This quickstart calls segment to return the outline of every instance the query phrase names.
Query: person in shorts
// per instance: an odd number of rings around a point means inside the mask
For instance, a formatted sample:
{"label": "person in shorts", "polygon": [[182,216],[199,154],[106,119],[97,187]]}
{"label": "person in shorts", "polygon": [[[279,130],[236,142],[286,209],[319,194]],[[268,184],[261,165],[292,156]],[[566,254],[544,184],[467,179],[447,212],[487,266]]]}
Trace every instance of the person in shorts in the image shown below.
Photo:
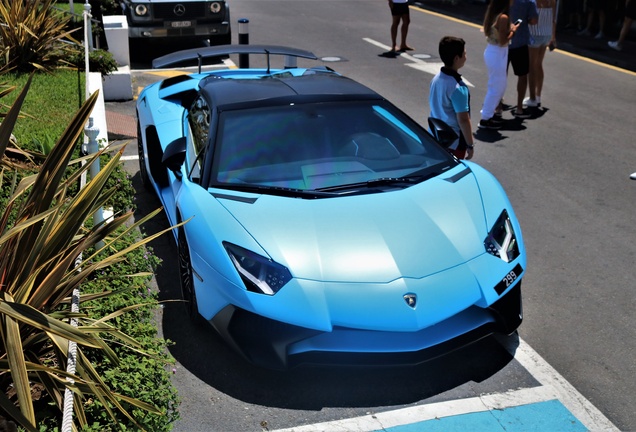
{"label": "person in shorts", "polygon": [[539,15],[537,24],[529,26],[531,38],[529,45],[529,56],[530,68],[528,77],[529,89],[529,97],[524,99],[523,105],[529,107],[540,107],[541,103],[541,95],[544,78],[543,62],[546,50],[549,46],[552,51],[556,46],[556,28],[557,6],[557,0],[536,0]]}
{"label": "person in shorts", "polygon": [[513,111],[513,115],[518,118],[530,118],[529,112],[523,108],[523,102],[528,86],[529,62],[529,45],[531,38],[529,30],[529,25],[535,25],[538,21],[538,12],[536,4],[534,0],[512,0],[510,8],[510,18],[513,23],[520,19],[521,21],[516,30],[510,42],[508,56],[508,64],[511,65],[514,73],[517,77],[517,103],[516,107]]}
{"label": "person in shorts", "polygon": [[[392,43],[390,52],[409,51],[414,49],[407,44],[407,37],[410,20],[410,13],[408,0],[387,0],[391,11],[392,21],[390,31]],[[402,23],[400,34],[401,34],[401,44],[397,46],[397,37],[400,20]]]}

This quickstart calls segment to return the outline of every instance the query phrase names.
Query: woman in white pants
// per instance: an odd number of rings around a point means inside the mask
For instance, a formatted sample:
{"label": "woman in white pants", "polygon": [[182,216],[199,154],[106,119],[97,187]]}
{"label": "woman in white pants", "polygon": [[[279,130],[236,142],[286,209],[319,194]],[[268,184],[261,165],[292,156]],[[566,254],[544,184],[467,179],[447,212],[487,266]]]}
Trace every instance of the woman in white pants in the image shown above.
{"label": "woman in white pants", "polygon": [[491,0],[484,19],[483,30],[488,42],[484,53],[484,59],[488,72],[488,83],[487,92],[482,107],[479,128],[498,129],[502,126],[496,117],[501,117],[500,104],[506,90],[507,80],[508,45],[518,25],[511,25],[508,13],[510,0]]}

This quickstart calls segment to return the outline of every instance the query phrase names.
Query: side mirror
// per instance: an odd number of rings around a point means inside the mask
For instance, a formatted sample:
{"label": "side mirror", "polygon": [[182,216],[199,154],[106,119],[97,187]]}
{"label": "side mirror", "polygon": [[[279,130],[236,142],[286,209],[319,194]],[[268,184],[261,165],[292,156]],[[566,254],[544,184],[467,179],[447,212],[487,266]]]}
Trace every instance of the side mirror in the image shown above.
{"label": "side mirror", "polygon": [[180,170],[185,161],[186,155],[186,137],[180,137],[171,142],[166,148],[163,155],[162,160],[163,165],[173,172],[178,176],[180,176]]}
{"label": "side mirror", "polygon": [[445,148],[447,148],[454,142],[458,139],[458,135],[448,124],[441,120],[436,118],[429,117],[428,122],[429,128],[431,133],[438,142],[441,145]]}

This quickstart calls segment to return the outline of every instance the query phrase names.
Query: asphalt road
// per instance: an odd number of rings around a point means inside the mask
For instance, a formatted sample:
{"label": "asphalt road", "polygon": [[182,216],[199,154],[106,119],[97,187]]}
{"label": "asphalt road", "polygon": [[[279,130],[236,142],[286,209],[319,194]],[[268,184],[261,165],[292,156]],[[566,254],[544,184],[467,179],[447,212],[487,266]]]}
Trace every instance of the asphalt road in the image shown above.
{"label": "asphalt road", "polygon": [[[496,175],[508,193],[520,220],[528,252],[528,268],[523,287],[525,319],[518,334],[622,430],[636,430],[636,413],[632,406],[636,395],[636,292],[635,221],[636,183],[628,178],[636,170],[635,125],[636,76],[558,51],[546,54],[543,107],[535,118],[519,122],[508,113],[505,128],[498,133],[478,133],[475,160]],[[162,319],[164,335],[176,343],[170,350],[178,362],[174,378],[182,398],[182,421],[175,425],[175,431],[216,430],[268,430],[355,416],[402,407],[513,389],[531,384],[534,378],[516,363],[498,341],[492,339],[421,367],[395,370],[317,369],[275,373],[248,366],[222,344],[212,331],[190,325],[180,304],[166,303]],[[389,47],[389,15],[386,2],[372,0],[318,1],[235,0],[232,4],[233,19],[248,18],[251,43],[293,46],[313,51],[321,60],[311,65],[323,64],[364,83],[390,99],[414,118],[424,122],[428,114],[428,85],[437,66],[437,41],[446,33],[462,37],[467,41],[468,62],[461,71],[471,86],[473,118],[477,121],[486,86],[486,72],[482,57],[484,41],[477,27],[412,8],[409,43],[417,49],[409,56],[390,58],[379,56]],[[164,263],[155,277],[163,299],[179,298],[175,243],[166,236],[152,245]],[[140,214],[158,206],[158,201],[142,190],[136,173],[133,178],[140,191],[137,200]],[[142,86],[158,77],[135,71],[134,86]],[[111,108],[134,116],[133,102],[109,104]],[[515,82],[511,77],[505,100],[513,102]],[[166,225],[162,216],[146,228],[150,232]],[[126,162],[133,175],[136,171],[136,162]]]}

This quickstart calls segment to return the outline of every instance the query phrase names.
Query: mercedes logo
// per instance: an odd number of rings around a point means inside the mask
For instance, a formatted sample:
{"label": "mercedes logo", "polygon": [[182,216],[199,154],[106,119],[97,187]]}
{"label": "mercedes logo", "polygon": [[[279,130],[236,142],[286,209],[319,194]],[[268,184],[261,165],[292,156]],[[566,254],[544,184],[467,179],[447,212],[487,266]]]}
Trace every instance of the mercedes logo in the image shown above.
{"label": "mercedes logo", "polygon": [[415,309],[417,302],[417,295],[413,293],[407,293],[409,294],[405,294],[403,297],[407,305],[413,309]]}
{"label": "mercedes logo", "polygon": [[178,4],[174,7],[173,11],[176,16],[180,16],[184,15],[185,11],[185,6],[182,4]]}

